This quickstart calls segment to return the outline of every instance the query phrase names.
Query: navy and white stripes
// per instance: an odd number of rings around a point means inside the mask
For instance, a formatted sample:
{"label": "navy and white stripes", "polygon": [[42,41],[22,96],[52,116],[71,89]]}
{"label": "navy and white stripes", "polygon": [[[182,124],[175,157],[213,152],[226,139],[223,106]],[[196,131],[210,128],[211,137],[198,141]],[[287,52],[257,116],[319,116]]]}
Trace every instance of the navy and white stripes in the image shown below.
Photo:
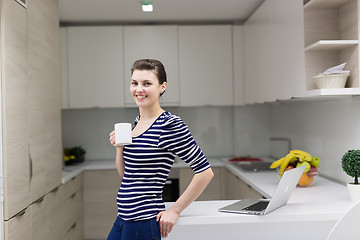
{"label": "navy and white stripes", "polygon": [[[165,210],[164,203],[162,199],[162,190],[176,156],[177,156],[190,165],[190,166],[195,173],[199,173],[209,168],[210,166],[205,156],[196,143],[186,125],[179,117],[167,112],[163,112],[148,130],[139,136],[132,139],[132,144],[124,147],[123,157],[125,162],[125,167],[124,176],[117,196],[118,216],[125,221],[134,221],[150,219],[156,216],[158,212]],[[139,116],[135,121],[135,127],[139,119]]]}

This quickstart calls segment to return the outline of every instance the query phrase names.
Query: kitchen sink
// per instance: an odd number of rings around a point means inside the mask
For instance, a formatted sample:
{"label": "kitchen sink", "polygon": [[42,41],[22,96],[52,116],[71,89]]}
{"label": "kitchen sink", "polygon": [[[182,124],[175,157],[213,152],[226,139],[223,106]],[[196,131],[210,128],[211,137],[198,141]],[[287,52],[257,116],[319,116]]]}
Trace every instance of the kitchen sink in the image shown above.
{"label": "kitchen sink", "polygon": [[249,171],[257,172],[260,171],[274,171],[274,169],[270,169],[270,166],[272,162],[264,161],[241,161],[239,162],[232,162],[231,164],[242,170]]}

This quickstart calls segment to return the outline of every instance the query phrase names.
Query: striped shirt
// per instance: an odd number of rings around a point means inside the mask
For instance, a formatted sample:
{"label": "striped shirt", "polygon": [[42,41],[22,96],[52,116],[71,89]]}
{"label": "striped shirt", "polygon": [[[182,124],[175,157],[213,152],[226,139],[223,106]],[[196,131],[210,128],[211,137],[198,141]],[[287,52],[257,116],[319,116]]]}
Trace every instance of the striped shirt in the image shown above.
{"label": "striped shirt", "polygon": [[[125,221],[136,221],[150,219],[154,217],[161,211],[165,211],[165,207],[162,197],[163,187],[165,183],[176,156],[189,164],[191,168],[195,173],[199,173],[209,168],[210,166],[205,156],[196,143],[186,125],[179,117],[164,111],[144,133],[132,139],[132,144],[124,147],[123,153],[123,157],[125,164],[124,176],[117,196],[118,216]],[[140,119],[139,115],[135,121],[134,128]]]}

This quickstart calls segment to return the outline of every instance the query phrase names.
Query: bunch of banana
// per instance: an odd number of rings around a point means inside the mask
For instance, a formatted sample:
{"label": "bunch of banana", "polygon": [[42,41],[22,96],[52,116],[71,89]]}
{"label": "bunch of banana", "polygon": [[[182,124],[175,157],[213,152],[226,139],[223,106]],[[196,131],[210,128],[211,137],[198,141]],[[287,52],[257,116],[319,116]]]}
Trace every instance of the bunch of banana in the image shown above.
{"label": "bunch of banana", "polygon": [[317,168],[318,166],[319,168],[320,160],[318,157],[314,157],[310,154],[304,151],[300,150],[291,150],[286,156],[276,161],[271,164],[270,168],[274,169],[275,168],[280,167],[279,171],[279,175],[282,176],[284,172],[288,167],[290,163],[295,162],[297,162],[295,167],[298,167],[304,165],[306,166],[304,172],[306,172],[310,171],[312,165],[313,166]]}

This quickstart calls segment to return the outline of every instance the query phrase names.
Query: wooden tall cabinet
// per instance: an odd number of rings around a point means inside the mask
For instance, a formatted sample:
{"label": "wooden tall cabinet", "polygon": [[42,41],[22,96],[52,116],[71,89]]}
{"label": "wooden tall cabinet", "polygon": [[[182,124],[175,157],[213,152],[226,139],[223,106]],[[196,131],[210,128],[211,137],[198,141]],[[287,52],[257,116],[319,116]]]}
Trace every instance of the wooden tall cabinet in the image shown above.
{"label": "wooden tall cabinet", "polygon": [[23,7],[13,0],[3,0],[1,8],[2,21],[1,25],[2,77],[2,97],[3,147],[3,151],[4,197],[4,218],[8,219],[27,207],[30,203],[30,178],[31,174],[30,169],[28,113],[27,106],[28,101],[27,94],[28,83],[27,72],[27,37],[26,26],[27,24],[26,11]]}
{"label": "wooden tall cabinet", "polygon": [[31,222],[43,221],[41,211],[41,203],[45,195],[61,184],[62,164],[61,121],[60,73],[59,32],[58,0],[46,0],[28,1],[26,8],[14,0],[3,0],[0,7],[1,13],[1,92],[2,114],[2,153],[4,184],[4,205],[5,239],[31,239]]}

